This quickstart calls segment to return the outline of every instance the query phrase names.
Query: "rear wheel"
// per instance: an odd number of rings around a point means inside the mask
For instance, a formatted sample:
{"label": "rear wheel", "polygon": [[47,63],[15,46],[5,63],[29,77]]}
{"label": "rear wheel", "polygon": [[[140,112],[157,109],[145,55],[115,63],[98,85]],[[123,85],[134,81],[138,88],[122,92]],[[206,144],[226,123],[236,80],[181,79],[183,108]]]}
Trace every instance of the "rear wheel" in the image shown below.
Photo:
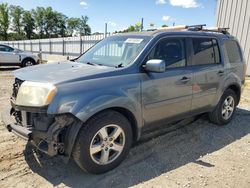
{"label": "rear wheel", "polygon": [[220,125],[224,125],[229,123],[232,119],[235,112],[236,108],[237,101],[238,99],[234,91],[230,89],[229,89],[225,91],[220,100],[214,111],[209,114],[209,117],[210,121],[216,124]]}
{"label": "rear wheel", "polygon": [[125,116],[115,111],[109,110],[101,113],[97,115],[93,118],[87,122],[87,123],[80,131],[74,147],[73,153],[73,157],[76,163],[84,170],[90,173],[98,174],[106,172],[118,166],[124,159],[127,155],[131,146],[132,142],[132,130],[129,122]]}

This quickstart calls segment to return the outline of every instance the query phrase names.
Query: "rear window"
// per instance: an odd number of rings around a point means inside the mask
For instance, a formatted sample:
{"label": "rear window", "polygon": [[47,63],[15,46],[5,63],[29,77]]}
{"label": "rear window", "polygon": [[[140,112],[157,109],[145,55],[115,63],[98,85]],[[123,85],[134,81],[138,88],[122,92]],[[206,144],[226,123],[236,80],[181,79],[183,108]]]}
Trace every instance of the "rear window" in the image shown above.
{"label": "rear window", "polygon": [[194,38],[192,39],[193,45],[194,55],[193,64],[196,65],[203,65],[220,63],[220,55],[219,48],[217,42],[217,40],[209,38]]}
{"label": "rear window", "polygon": [[242,61],[242,57],[240,48],[237,42],[235,41],[228,40],[226,41],[225,42],[225,46],[227,53],[229,61],[231,64],[234,63],[241,63]]}

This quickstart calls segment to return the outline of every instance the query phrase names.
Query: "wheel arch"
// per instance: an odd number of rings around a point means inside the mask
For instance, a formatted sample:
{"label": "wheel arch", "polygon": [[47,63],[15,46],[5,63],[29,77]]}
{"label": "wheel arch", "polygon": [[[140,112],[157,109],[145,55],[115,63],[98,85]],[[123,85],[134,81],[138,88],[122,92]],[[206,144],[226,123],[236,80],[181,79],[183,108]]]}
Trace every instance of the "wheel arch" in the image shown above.
{"label": "wheel arch", "polygon": [[130,123],[132,129],[133,137],[133,141],[137,141],[139,139],[140,135],[140,129],[138,125],[138,123],[134,114],[129,110],[123,107],[111,107],[109,108],[103,109],[97,112],[91,116],[85,121],[87,121],[92,118],[98,114],[108,110],[112,110],[118,112],[126,117]]}
{"label": "wheel arch", "polygon": [[231,85],[227,86],[224,92],[229,89],[233,90],[235,93],[238,99],[237,101],[237,105],[238,105],[240,100],[241,94],[241,86],[240,88],[239,84],[233,83],[234,84],[229,84]]}

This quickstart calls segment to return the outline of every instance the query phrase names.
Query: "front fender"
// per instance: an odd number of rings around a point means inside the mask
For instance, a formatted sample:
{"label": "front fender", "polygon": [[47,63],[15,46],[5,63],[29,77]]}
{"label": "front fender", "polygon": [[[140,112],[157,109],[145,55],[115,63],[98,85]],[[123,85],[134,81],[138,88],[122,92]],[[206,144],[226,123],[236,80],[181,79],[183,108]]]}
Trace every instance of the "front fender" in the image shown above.
{"label": "front fender", "polygon": [[50,114],[60,114],[71,113],[76,117],[83,122],[85,122],[91,117],[95,114],[106,109],[113,108],[121,108],[125,109],[129,111],[134,115],[137,124],[140,128],[143,125],[141,107],[141,93],[140,78],[136,75],[129,75],[127,76],[121,76],[113,78],[102,78],[65,84],[58,87],[58,91],[53,101],[49,106],[47,113]]}

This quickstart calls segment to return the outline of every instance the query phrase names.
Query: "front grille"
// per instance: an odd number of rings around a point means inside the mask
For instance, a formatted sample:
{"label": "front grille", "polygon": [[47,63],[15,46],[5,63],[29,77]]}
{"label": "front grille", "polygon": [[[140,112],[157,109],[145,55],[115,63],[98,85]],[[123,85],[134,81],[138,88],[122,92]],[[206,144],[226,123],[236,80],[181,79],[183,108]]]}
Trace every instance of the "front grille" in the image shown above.
{"label": "front grille", "polygon": [[16,99],[18,92],[19,89],[21,85],[24,81],[21,80],[17,78],[15,78],[15,81],[13,85],[12,98],[15,99]]}

